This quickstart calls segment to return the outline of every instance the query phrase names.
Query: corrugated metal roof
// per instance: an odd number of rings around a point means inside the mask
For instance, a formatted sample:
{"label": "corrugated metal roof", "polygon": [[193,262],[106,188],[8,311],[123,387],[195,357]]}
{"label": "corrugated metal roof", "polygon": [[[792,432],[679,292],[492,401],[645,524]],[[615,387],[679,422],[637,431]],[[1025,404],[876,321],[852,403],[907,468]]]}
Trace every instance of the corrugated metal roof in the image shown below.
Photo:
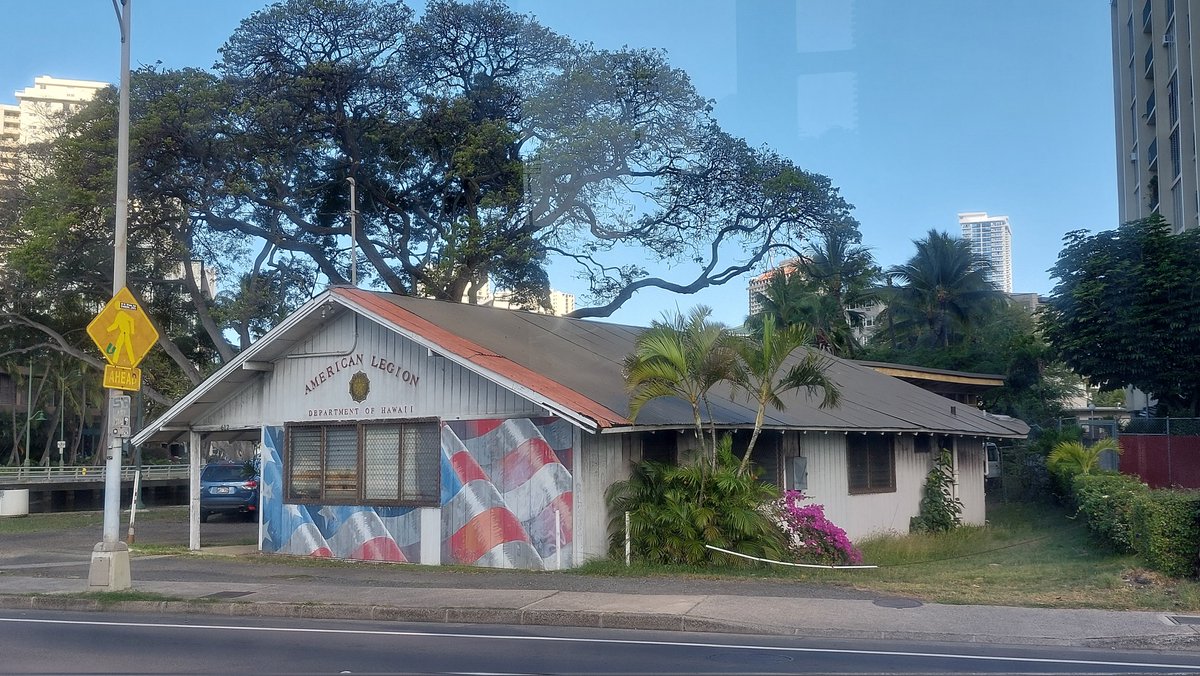
{"label": "corrugated metal roof", "polygon": [[[342,288],[332,292],[356,304],[370,302],[375,308],[382,302],[395,308],[395,316],[415,315],[449,334],[479,346],[501,363],[507,362],[523,368],[612,412],[628,412],[628,397],[622,371],[623,360],[631,351],[642,328],[610,323],[567,318]],[[802,391],[784,394],[786,410],[768,410],[765,422],[767,426],[818,430],[923,431],[998,437],[1024,437],[1029,429],[1023,422],[988,414],[846,360],[829,357],[831,376],[842,390],[842,404],[836,408],[822,409]],[[639,412],[638,426],[690,427],[691,410],[683,400],[664,398],[650,402]],[[718,425],[737,427],[753,425],[755,409],[727,388],[712,394],[713,416]],[[622,426],[623,420],[597,421],[599,427]]]}
{"label": "corrugated metal roof", "polygon": [[[598,321],[581,320],[338,287],[313,299],[190,393],[134,439],[135,444],[174,437],[258,375],[242,366],[248,362],[271,361],[282,357],[316,328],[346,310],[356,311],[457,359],[464,366],[532,395],[587,428],[616,430],[630,426],[622,360],[631,352],[642,328]],[[784,393],[785,411],[767,410],[765,427],[828,431],[930,432],[1006,438],[1025,437],[1029,428],[1023,421],[990,415],[856,363],[828,356],[830,377],[839,385],[842,395],[839,407],[823,409],[803,392]],[[644,405],[637,420],[637,427],[689,428],[692,418],[689,406],[680,399],[661,398]],[[713,418],[720,427],[752,426],[756,413],[743,396],[735,396],[730,387],[710,393]]]}

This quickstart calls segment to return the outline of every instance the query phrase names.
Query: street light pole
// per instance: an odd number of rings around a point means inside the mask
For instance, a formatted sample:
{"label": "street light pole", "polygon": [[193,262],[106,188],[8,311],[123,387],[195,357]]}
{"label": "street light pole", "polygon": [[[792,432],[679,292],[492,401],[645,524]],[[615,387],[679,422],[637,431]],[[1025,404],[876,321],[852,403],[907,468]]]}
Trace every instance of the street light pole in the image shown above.
{"label": "street light pole", "polygon": [[357,287],[357,256],[356,252],[357,218],[356,181],[352,176],[346,179],[350,186],[350,234],[351,238],[350,247],[350,269],[352,286]]}
{"label": "street light pole", "polygon": [[[119,390],[108,390],[109,409],[109,442],[105,468],[105,492],[103,522],[103,540],[94,547],[89,572],[89,587],[113,591],[131,587],[128,547],[119,540],[120,499],[120,471],[123,440],[116,431],[122,421],[114,420],[115,403],[122,394]],[[130,80],[131,0],[111,0],[119,20],[121,43],[121,65],[119,91],[119,107],[114,247],[113,296],[126,286],[127,248]]]}

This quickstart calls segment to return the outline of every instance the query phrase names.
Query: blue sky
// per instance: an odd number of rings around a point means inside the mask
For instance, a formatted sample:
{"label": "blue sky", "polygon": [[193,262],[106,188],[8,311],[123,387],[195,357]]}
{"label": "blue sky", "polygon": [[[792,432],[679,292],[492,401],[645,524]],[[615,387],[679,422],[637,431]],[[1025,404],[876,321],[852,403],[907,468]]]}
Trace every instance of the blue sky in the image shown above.
{"label": "blue sky", "polygon": [[[661,47],[675,65],[688,71],[700,92],[716,102],[716,114],[725,128],[755,144],[768,144],[806,169],[828,175],[855,209],[866,243],[885,267],[911,256],[912,242],[932,228],[957,233],[957,212],[980,211],[1010,216],[1013,232],[1014,290],[1047,293],[1053,285],[1046,271],[1055,262],[1064,232],[1077,229],[1109,230],[1117,225],[1109,6],[1097,0],[722,0],[509,0],[516,10],[532,13],[554,30],[601,47]],[[119,65],[117,26],[110,0],[36,0],[6,7],[6,39],[0,42],[0,102],[14,103],[13,92],[31,85],[36,75],[117,81]],[[243,18],[267,3],[256,0],[135,0],[132,52],[134,65],[160,63],[166,67],[211,67],[219,47]],[[627,323],[646,323],[668,308],[708,303],[723,322],[740,324],[747,307],[744,281],[688,297],[659,293],[640,293],[612,318]],[[577,292],[578,283],[553,268],[552,285]]]}

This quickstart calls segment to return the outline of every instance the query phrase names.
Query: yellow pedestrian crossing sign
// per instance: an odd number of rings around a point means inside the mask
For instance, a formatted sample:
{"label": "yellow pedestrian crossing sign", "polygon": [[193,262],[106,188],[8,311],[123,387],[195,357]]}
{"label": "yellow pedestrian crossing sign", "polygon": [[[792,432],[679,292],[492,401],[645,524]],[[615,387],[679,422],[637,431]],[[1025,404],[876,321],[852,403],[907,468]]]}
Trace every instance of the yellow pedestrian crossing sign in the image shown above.
{"label": "yellow pedestrian crossing sign", "polygon": [[104,354],[109,365],[131,369],[138,365],[157,341],[159,335],[142,308],[141,304],[128,289],[123,287],[108,303],[87,327],[87,333]]}

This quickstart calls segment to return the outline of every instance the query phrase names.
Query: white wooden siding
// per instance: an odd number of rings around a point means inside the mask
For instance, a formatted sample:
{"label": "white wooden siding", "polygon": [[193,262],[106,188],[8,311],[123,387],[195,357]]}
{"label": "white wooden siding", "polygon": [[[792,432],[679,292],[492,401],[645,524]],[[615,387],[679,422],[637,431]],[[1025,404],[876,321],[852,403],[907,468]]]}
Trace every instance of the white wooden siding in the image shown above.
{"label": "white wooden siding", "polygon": [[[263,425],[278,425],[288,422],[311,420],[358,420],[435,417],[445,420],[546,415],[544,409],[369,320],[348,313],[299,343],[287,358],[276,361],[273,373],[267,377],[262,407]],[[370,384],[368,396],[361,402],[353,401],[349,386],[351,377],[358,372],[365,374]]]}
{"label": "white wooden siding", "polygon": [[986,518],[984,488],[986,461],[982,440],[976,439],[968,439],[958,438],[956,442],[956,472],[958,483],[958,496],[963,505],[962,520],[963,524],[984,525]]}
{"label": "white wooden siding", "polygon": [[212,411],[196,419],[197,426],[219,425],[229,429],[256,429],[262,427],[263,388],[270,379],[270,374],[264,374],[215,407]]}
{"label": "white wooden siding", "polygon": [[607,435],[590,434],[585,432],[580,434],[580,443],[575,464],[574,501],[575,526],[574,539],[577,565],[592,559],[605,557],[608,552],[608,527],[609,517],[605,494],[607,488],[617,481],[627,479],[630,475],[630,455],[637,441],[634,435],[617,434]]}
{"label": "white wooden siding", "polygon": [[826,516],[834,523],[844,529],[852,540],[887,532],[908,533],[910,517],[916,515],[920,497],[920,491],[931,462],[928,454],[913,454],[913,436],[902,436],[896,440],[896,492],[850,495],[846,457],[846,435],[841,433],[801,433],[799,437],[799,454],[807,458],[808,482],[809,489],[804,493],[815,502],[824,505]]}

